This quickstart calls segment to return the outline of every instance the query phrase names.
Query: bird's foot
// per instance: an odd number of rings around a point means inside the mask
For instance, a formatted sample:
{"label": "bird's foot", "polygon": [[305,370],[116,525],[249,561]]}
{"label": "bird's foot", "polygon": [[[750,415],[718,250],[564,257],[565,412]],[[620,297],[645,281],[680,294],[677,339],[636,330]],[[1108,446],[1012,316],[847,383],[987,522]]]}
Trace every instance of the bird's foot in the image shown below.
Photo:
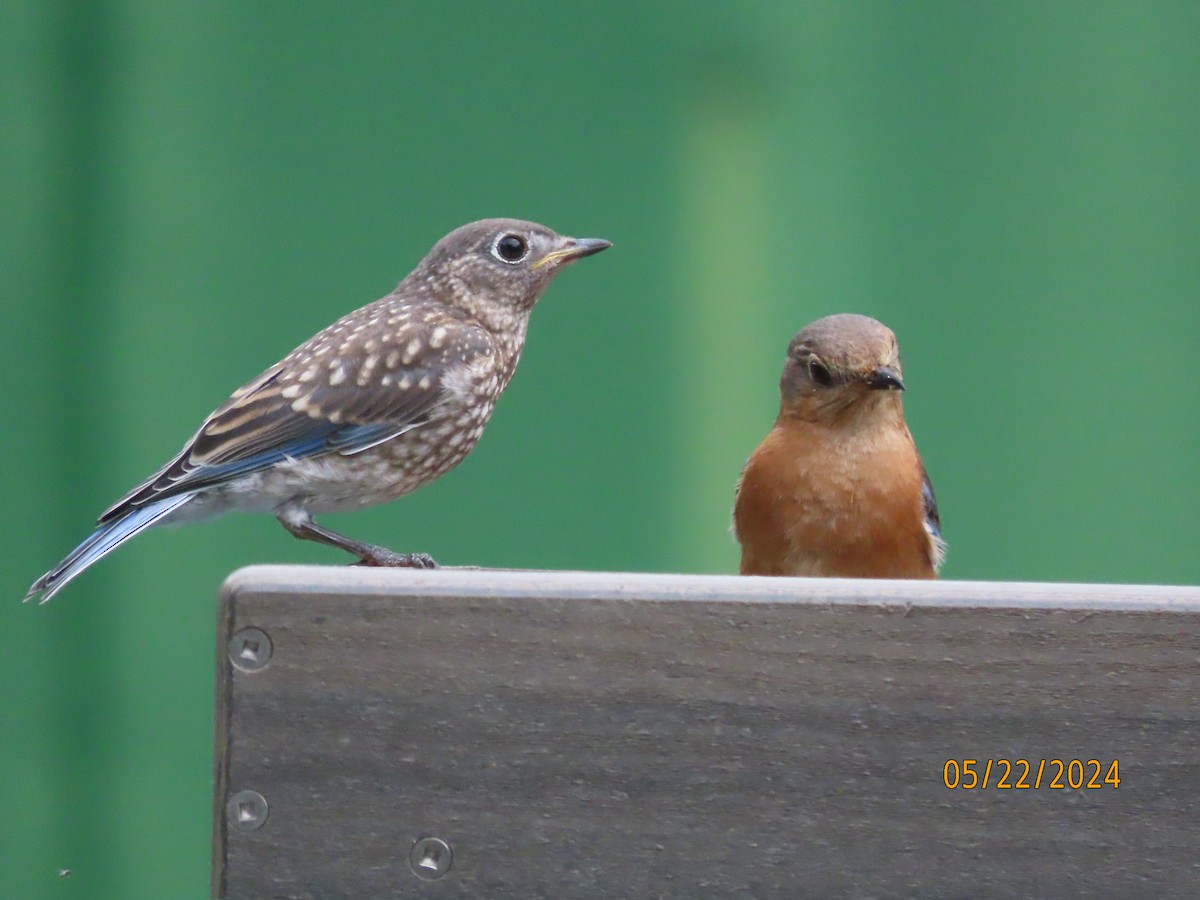
{"label": "bird's foot", "polygon": [[373,567],[396,567],[426,569],[438,568],[438,564],[430,555],[423,553],[397,553],[381,547],[373,547],[360,555],[360,561],[357,565]]}

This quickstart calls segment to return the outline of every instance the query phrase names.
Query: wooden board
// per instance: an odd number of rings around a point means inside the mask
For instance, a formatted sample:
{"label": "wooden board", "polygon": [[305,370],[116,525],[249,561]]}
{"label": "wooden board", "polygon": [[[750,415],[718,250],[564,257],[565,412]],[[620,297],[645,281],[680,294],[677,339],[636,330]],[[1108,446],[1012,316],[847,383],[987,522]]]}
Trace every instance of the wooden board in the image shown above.
{"label": "wooden board", "polygon": [[[865,581],[459,570],[397,571],[311,567],[253,567],[234,574],[224,588],[218,632],[213,892],[227,898],[658,898],[849,896],[1200,896],[1200,588],[1046,584]],[[1038,788],[996,788],[1003,766],[993,762],[987,789],[946,788],[946,763],[955,759],[961,784],[970,758],[981,780],[987,760],[1030,760],[1030,784],[1041,760],[1100,760],[1103,776],[1118,762],[1119,786],[1051,788],[1052,763]],[[250,669],[267,657],[260,637],[270,638],[266,666],[250,672],[230,664],[230,639]]]}

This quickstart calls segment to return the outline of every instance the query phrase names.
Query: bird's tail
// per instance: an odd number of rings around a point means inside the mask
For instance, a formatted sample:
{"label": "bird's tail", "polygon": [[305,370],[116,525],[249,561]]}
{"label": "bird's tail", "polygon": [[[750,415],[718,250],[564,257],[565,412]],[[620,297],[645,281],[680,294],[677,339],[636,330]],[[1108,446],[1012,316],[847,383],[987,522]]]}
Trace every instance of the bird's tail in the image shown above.
{"label": "bird's tail", "polygon": [[41,593],[40,603],[45,604],[63,587],[88,567],[127,540],[160,520],[191,499],[194,494],[185,494],[166,498],[131,511],[123,517],[103,524],[55,567],[36,580],[25,597],[25,602]]}

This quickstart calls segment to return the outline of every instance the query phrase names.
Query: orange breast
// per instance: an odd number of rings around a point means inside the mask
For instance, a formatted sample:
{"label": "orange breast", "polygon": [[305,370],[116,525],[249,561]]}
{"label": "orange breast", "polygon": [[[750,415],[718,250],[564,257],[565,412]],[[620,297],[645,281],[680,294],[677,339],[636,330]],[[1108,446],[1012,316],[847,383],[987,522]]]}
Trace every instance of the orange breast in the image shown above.
{"label": "orange breast", "polygon": [[815,424],[782,418],[748,461],[741,480],[734,512],[736,534],[742,546],[741,574],[893,578],[935,578],[931,540],[925,528],[919,457],[905,427],[842,436]]}

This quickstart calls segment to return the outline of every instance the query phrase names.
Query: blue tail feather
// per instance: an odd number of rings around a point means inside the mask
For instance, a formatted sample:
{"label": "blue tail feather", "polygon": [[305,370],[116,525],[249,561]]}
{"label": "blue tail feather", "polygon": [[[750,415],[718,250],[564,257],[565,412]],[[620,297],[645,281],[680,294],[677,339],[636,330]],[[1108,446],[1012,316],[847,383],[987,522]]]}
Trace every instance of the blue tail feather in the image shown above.
{"label": "blue tail feather", "polygon": [[35,581],[24,599],[28,600],[40,594],[40,603],[47,603],[54,594],[86,569],[125,541],[154,524],[191,499],[195,494],[185,494],[167,498],[130,511],[127,515],[102,525],[78,546],[54,568]]}

